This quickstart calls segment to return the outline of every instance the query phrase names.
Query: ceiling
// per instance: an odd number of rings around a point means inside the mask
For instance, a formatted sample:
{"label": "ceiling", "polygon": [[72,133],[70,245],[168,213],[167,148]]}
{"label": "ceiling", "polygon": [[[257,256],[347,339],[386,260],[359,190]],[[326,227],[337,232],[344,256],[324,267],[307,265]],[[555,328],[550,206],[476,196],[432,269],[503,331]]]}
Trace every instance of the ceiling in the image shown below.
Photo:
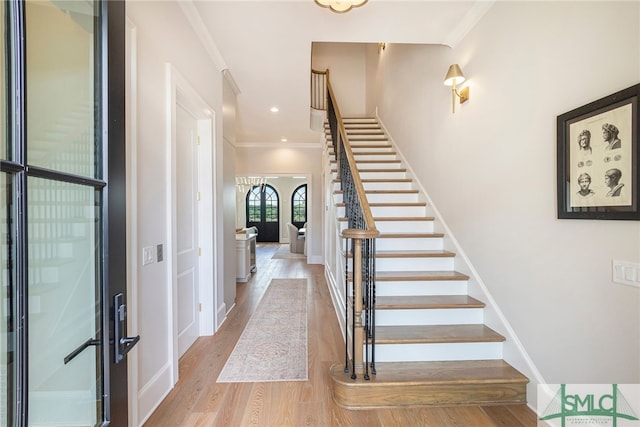
{"label": "ceiling", "polygon": [[[288,144],[300,144],[319,143],[319,133],[310,129],[310,82],[311,48],[312,42],[403,43],[442,44],[453,46],[468,32],[492,5],[493,1],[434,1],[370,0],[364,5],[344,14],[338,14],[317,6],[313,0],[272,1],[268,0],[197,0],[179,3],[221,70],[227,69],[239,89],[237,143],[283,144],[282,139],[286,138]],[[279,113],[269,111],[272,106],[278,106]]]}

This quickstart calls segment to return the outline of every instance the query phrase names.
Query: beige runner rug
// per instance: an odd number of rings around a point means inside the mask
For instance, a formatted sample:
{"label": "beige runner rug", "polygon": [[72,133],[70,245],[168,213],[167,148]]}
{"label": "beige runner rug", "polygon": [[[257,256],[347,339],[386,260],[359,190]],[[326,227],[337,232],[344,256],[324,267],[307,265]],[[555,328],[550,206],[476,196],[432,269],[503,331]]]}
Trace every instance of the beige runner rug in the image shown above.
{"label": "beige runner rug", "polygon": [[304,381],[308,379],[307,336],[307,279],[272,279],[255,312],[251,317],[216,382],[261,382],[284,381]]}
{"label": "beige runner rug", "polygon": [[277,251],[273,254],[272,259],[306,259],[307,257],[306,255],[297,253],[291,253],[289,249],[289,244],[284,244],[279,247]]}

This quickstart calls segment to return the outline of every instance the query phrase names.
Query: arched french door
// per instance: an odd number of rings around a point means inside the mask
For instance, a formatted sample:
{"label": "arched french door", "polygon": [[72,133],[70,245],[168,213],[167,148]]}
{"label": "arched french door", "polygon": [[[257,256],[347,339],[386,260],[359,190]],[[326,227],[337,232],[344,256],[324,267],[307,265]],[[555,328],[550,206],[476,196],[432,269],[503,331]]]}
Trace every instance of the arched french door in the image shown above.
{"label": "arched french door", "polygon": [[302,228],[307,221],[307,184],[302,184],[295,189],[292,195],[291,204],[291,222],[298,228]]}
{"label": "arched french door", "polygon": [[246,200],[246,209],[247,227],[256,227],[258,230],[257,242],[279,242],[279,198],[275,188],[267,184],[260,186],[255,186],[247,193]]}

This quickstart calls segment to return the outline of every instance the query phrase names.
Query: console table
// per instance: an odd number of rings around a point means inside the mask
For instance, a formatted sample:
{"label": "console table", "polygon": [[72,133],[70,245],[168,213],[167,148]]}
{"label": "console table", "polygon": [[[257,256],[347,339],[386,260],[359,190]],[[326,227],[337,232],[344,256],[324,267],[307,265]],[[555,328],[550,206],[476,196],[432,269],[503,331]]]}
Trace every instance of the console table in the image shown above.
{"label": "console table", "polygon": [[240,234],[236,234],[236,249],[237,253],[236,270],[236,282],[246,282],[250,279],[251,273],[256,271],[256,258],[255,254],[256,246],[256,240],[257,234],[246,234],[242,233]]}

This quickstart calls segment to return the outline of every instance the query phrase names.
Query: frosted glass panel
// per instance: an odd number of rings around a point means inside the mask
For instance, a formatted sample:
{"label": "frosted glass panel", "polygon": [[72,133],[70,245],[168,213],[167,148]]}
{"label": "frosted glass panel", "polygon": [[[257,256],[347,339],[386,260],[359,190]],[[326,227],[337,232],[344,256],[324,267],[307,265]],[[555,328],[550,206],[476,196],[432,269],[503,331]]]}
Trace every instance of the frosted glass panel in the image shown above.
{"label": "frosted glass panel", "polygon": [[[36,178],[28,178],[28,234],[29,370],[29,425],[84,426],[96,425],[101,416],[101,395],[102,386],[100,328],[101,299],[99,289],[100,278],[96,272],[99,255],[99,207],[94,188]],[[65,364],[65,358],[74,354],[74,350],[83,348],[84,343],[85,348]]]}
{"label": "frosted glass panel", "polygon": [[57,1],[53,2],[45,1],[30,1],[26,2],[27,102],[27,127],[28,143],[27,162],[31,165],[82,176],[95,177],[96,165],[96,155],[94,117],[97,107],[94,97],[95,90],[94,61],[94,7],[91,1]]}

